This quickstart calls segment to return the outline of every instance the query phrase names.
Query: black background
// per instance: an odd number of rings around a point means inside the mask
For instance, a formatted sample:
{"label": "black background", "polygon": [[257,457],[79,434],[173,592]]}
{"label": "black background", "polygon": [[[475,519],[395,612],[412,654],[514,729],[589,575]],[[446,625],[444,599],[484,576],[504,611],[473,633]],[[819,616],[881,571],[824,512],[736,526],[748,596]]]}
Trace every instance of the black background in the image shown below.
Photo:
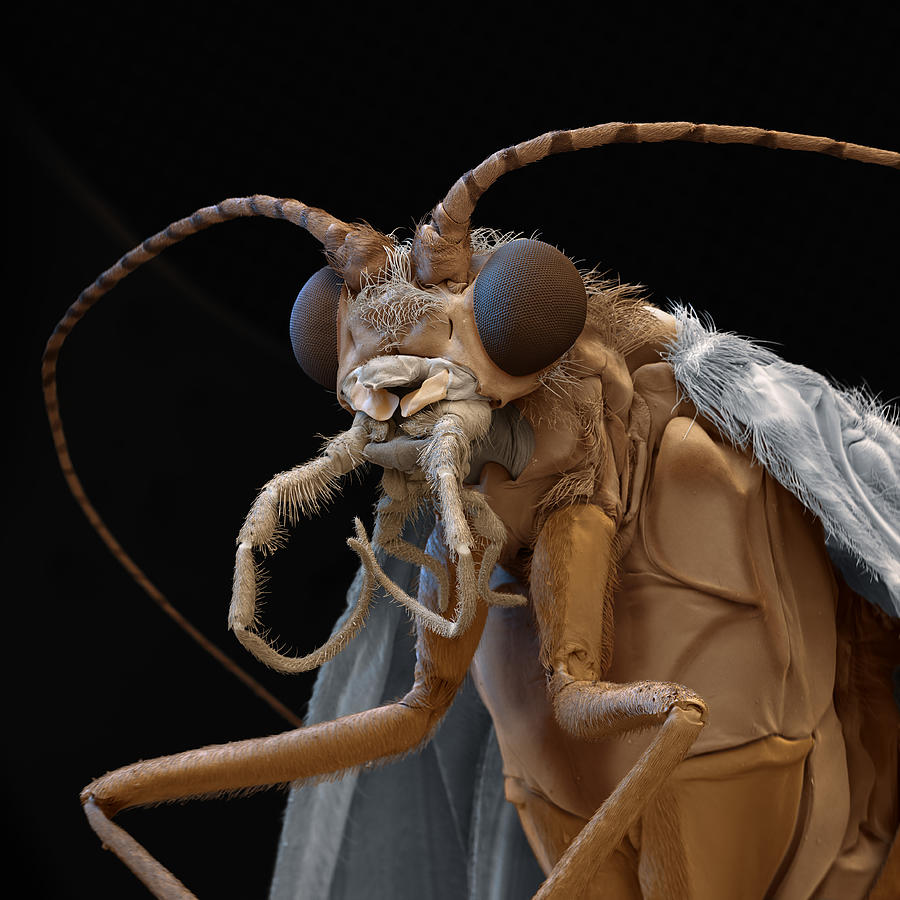
{"label": "black background", "polygon": [[[6,443],[16,452],[7,473],[5,560],[6,814],[14,832],[5,845],[31,896],[147,896],[143,888],[99,845],[80,813],[76,793],[92,776],[137,759],[280,730],[284,723],[172,625],[116,565],[69,496],[57,466],[41,404],[39,368],[43,343],[77,292],[133,244],[203,205],[256,192],[296,197],[346,220],[366,219],[381,230],[407,229],[433,206],[457,177],[495,150],[550,130],[617,120],[750,124],[899,150],[897,24],[886,3],[830,11],[819,5],[746,6],[713,14],[689,6],[663,15],[649,4],[628,12],[596,5],[590,17],[562,6],[486,9],[395,7],[361,14],[345,7],[277,13],[263,4],[125,8],[46,5],[8,18],[5,101],[9,247],[5,343],[9,359]],[[333,398],[304,379],[290,353],[286,324],[295,292],[323,260],[315,241],[296,227],[260,219],[229,224],[193,237],[129,278],[88,315],[61,352],[60,393],[73,459],[91,498],[126,548],[185,615],[301,713],[313,679],[265,673],[225,631],[235,535],[257,489],[273,474],[313,455],[320,433],[333,434],[348,422]],[[897,397],[897,172],[831,158],[750,148],[674,144],[614,147],[558,156],[502,178],[479,203],[475,224],[541,235],[578,260],[646,285],[656,301],[682,300],[710,313],[719,327],[771,341],[784,356],[891,399]],[[264,897],[272,866],[284,797],[270,794],[124,813],[119,821],[202,897]],[[316,523],[302,526],[275,562],[266,618],[290,645],[308,650],[325,639],[355,567],[344,542],[355,513],[369,518],[375,483],[370,475]]]}

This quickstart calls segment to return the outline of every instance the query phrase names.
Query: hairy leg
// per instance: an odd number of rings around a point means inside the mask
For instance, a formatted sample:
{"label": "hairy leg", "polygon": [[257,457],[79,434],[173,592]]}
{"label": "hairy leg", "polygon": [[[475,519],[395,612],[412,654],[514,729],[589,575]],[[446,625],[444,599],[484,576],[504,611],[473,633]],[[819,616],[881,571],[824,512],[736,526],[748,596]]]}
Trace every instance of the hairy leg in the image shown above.
{"label": "hairy leg", "polygon": [[547,900],[585,896],[601,867],[605,865],[625,836],[664,785],[684,757],[704,726],[699,709],[674,706],[654,740],[632,769],[571,844],[537,894],[535,900]]}
{"label": "hairy leg", "polygon": [[557,722],[571,734],[591,741],[649,726],[661,727],[649,747],[564,853],[536,896],[541,899],[586,896],[598,873],[689,751],[704,725],[706,706],[703,700],[683,685],[649,682],[620,685],[602,681],[607,655],[609,617],[606,613],[615,572],[615,526],[597,506],[586,504],[559,509],[548,517],[536,542],[532,568],[531,588],[541,637],[541,660],[554,673],[547,686]]}
{"label": "hairy leg", "polygon": [[[427,740],[448,708],[465,676],[484,626],[486,607],[480,601],[473,622],[459,637],[448,639],[420,626],[418,632],[415,680],[411,690],[399,701],[369,711],[267,737],[207,747],[126,766],[93,781],[81,794],[87,816],[98,835],[156,896],[168,899],[192,896],[181,883],[124,831],[109,821],[109,817],[126,808],[188,798],[220,795],[330,774],[407,753]],[[429,579],[420,593],[420,601],[435,609],[438,601]],[[456,582],[451,568],[449,583]]]}

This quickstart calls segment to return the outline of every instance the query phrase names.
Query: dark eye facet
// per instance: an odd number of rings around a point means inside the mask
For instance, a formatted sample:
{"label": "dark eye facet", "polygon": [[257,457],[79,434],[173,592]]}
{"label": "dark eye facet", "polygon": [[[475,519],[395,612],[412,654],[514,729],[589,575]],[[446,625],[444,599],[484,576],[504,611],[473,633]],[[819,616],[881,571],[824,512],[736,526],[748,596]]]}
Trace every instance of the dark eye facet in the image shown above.
{"label": "dark eye facet", "polygon": [[516,376],[535,373],[559,359],[577,339],[585,324],[587,300],[584,284],[574,264],[561,252],[547,243],[531,239],[517,239],[496,250],[477,277],[474,292],[474,314],[481,342],[491,360],[506,373]]}
{"label": "dark eye facet", "polygon": [[290,320],[290,333],[293,351],[298,363],[307,375],[329,389],[335,390],[338,368],[337,339],[337,315],[343,280],[334,270],[327,266],[314,274],[305,284],[299,293],[293,307]]}

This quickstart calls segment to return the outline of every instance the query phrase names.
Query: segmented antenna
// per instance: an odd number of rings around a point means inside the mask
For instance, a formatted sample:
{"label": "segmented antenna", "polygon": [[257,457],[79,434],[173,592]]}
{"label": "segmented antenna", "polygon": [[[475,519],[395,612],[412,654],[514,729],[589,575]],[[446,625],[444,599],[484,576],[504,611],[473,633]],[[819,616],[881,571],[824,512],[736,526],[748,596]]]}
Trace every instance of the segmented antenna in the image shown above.
{"label": "segmented antenna", "polygon": [[241,217],[256,216],[287,220],[306,229],[323,243],[343,240],[354,229],[323,211],[294,200],[255,195],[243,198],[230,198],[217,205],[203,208],[171,224],[127,253],[82,291],[51,334],[43,354],[42,377],[46,410],[59,462],[70,491],[93,527],[118,561],[153,601],[211,656],[248,687],[271,708],[294,726],[302,725],[302,720],[208,639],[172,605],[122,547],[106,525],[89,499],[72,463],[59,409],[57,386],[57,362],[62,345],[74,327],[94,304],[129,274],[174,244],[213,225]]}
{"label": "segmented antenna", "polygon": [[[358,291],[367,274],[384,268],[391,240],[365,225],[349,225],[320,210],[295,200],[256,195],[229,199],[173,223],[121,257],[78,296],[54,330],[44,352],[42,370],[45,405],[60,465],[70,490],[91,524],[116,558],[144,590],[198,644],[291,724],[300,725],[301,720],[207,639],[164,597],[116,540],[94,508],[74,470],[60,416],[56,380],[57,359],[65,339],[88,310],[126,276],[173,244],[212,225],[240,217],[257,216],[287,220],[304,228],[323,243],[330,264],[353,291]],[[412,249],[417,281],[422,284],[467,280],[470,259],[469,224],[478,200],[497,179],[508,172],[557,153],[621,143],[680,141],[747,144],[776,149],[801,150],[900,169],[900,153],[820,137],[747,127],[672,122],[668,123],[609,123],[586,128],[551,132],[494,153],[455,182],[446,196],[433,210],[431,220],[418,228]]]}
{"label": "segmented antenna", "polygon": [[900,153],[835,140],[825,137],[775,131],[746,126],[729,126],[683,122],[653,123],[627,123],[613,122],[585,128],[550,132],[496,152],[459,178],[433,210],[431,220],[418,229],[414,246],[418,277],[421,283],[438,283],[444,280],[465,281],[472,252],[467,237],[473,212],[479,199],[502,175],[555,154],[619,143],[659,143],[673,141],[753,145],[767,148],[806,151],[900,169]]}

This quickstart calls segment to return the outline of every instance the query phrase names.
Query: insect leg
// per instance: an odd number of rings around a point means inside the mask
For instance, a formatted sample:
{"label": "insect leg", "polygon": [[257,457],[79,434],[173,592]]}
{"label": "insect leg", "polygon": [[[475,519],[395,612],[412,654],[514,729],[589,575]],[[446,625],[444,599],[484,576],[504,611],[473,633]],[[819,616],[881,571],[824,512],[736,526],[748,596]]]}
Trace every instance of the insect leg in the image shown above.
{"label": "insect leg", "polygon": [[189,798],[220,795],[324,775],[359,766],[377,759],[401,755],[415,748],[427,738],[445,709],[441,698],[415,688],[403,701],[329,722],[289,731],[278,735],[212,746],[130,765],[103,776],[85,788],[81,797],[88,820],[101,839],[152,892],[166,900],[193,896],[138,843],[108,818],[127,808]]}
{"label": "insect leg", "polygon": [[594,880],[595,874],[606,861],[687,753],[703,727],[703,714],[698,708],[674,706],[653,742],[626,776],[569,846],[535,896],[535,900],[547,900],[582,896]]}
{"label": "insect leg", "polygon": [[[83,790],[81,798],[90,822],[105,844],[160,898],[183,898],[193,896],[140,845],[108,819],[125,808],[188,798],[223,795],[327,775],[403,755],[426,742],[449,707],[463,681],[484,627],[487,607],[480,602],[471,626],[455,639],[445,638],[422,626],[418,630],[415,682],[403,699],[378,708],[266,737],[207,747],[126,766],[97,779]],[[437,605],[437,587],[432,579],[424,579],[419,600],[434,609]],[[455,573],[451,567],[449,582],[455,585]]]}
{"label": "insect leg", "polygon": [[557,722],[570,733],[589,741],[649,726],[662,726],[650,746],[567,849],[536,896],[541,899],[579,896],[687,753],[705,724],[706,706],[701,698],[682,685],[656,682],[641,682],[623,685],[602,681],[611,653],[611,602],[616,552],[614,523],[597,506],[586,504],[558,509],[547,518],[536,543],[532,564],[531,590],[541,637],[541,660],[553,674],[547,687]]}

